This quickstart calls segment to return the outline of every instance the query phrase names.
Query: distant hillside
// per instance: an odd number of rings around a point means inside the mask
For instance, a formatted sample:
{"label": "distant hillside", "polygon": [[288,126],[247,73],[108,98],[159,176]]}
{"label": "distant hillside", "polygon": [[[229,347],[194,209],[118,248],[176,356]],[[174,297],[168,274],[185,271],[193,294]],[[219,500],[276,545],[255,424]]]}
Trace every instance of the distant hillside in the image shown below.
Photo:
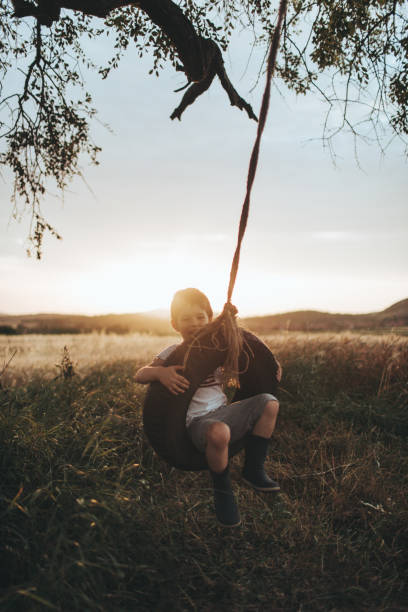
{"label": "distant hillside", "polygon": [[316,311],[297,311],[274,315],[246,318],[242,321],[248,328],[257,333],[264,334],[277,330],[310,331],[337,331],[370,329],[371,330],[380,330],[403,327],[408,327],[408,298],[399,302],[380,312],[364,314],[334,314]]}
{"label": "distant hillside", "polygon": [[166,335],[174,332],[169,322],[165,319],[149,313],[150,314],[112,314],[96,316],[48,314],[18,315],[0,315],[0,333],[37,333],[86,333],[103,331],[107,333],[128,333],[132,332],[149,333],[160,335]]}
{"label": "distant hillside", "polygon": [[[168,320],[159,316],[159,310],[147,313],[131,314],[114,314],[95,316],[47,314],[19,315],[0,315],[0,333],[6,334],[39,333],[86,333],[103,331],[107,333],[127,333],[134,332],[164,335],[175,333]],[[395,304],[380,312],[364,314],[333,314],[316,311],[297,311],[280,314],[245,318],[241,320],[245,326],[256,333],[265,334],[279,330],[306,331],[382,330],[388,330],[394,328],[408,328],[408,298]]]}

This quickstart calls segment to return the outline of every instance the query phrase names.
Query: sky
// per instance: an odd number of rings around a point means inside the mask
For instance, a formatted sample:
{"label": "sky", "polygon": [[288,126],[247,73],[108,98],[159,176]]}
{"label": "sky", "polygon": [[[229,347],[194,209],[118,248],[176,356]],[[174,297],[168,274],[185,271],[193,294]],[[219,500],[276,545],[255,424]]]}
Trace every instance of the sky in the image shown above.
{"label": "sky", "polygon": [[[183,94],[172,91],[185,83],[184,77],[169,67],[158,78],[147,75],[152,63],[131,51],[104,82],[94,72],[87,75],[87,89],[92,93],[99,116],[92,129],[93,140],[103,147],[97,168],[83,162],[83,179],[75,178],[61,200],[57,193],[49,193],[43,203],[43,214],[63,236],[62,242],[46,237],[41,261],[25,256],[29,219],[12,220],[10,198],[13,177],[5,170],[0,180],[0,313],[15,314],[47,312],[92,314],[141,312],[167,308],[175,291],[192,285],[207,293],[216,312],[223,309],[245,188],[248,163],[257,125],[230,103],[218,81],[185,112],[180,122],[168,119]],[[379,311],[408,296],[407,166],[402,143],[392,142],[384,158],[375,145],[359,144],[357,164],[352,136],[344,133],[334,141],[335,162],[321,139],[326,109],[316,96],[298,97],[275,86],[263,139],[233,300],[243,317],[304,309],[356,313]],[[264,83],[263,76],[255,89],[261,54],[251,53],[246,35],[241,32],[225,56],[226,69],[237,90],[258,112]],[[89,48],[96,60],[106,56],[108,43],[99,43]]]}

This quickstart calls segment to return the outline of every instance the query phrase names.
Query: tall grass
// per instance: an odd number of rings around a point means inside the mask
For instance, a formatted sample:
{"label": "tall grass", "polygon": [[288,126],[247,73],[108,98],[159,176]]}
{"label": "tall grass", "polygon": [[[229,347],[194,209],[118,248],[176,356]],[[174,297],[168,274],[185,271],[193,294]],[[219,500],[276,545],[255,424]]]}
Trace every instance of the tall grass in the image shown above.
{"label": "tall grass", "polygon": [[[27,359],[12,360],[1,378],[0,402],[1,516],[0,606],[2,610],[122,610],[153,611],[396,610],[407,610],[407,524],[408,340],[391,336],[312,335],[288,333],[267,338],[285,370],[280,396],[281,412],[267,463],[269,473],[281,483],[281,494],[255,493],[240,480],[241,456],[232,461],[233,479],[243,521],[239,528],[227,531],[217,525],[212,508],[212,496],[207,474],[174,471],[155,456],[142,434],[140,410],[145,389],[133,381],[134,368],[151,358],[168,340],[131,337],[83,338],[84,344],[73,345],[82,337],[58,338],[62,345],[47,350],[48,362],[38,352],[41,339],[26,347]],[[55,364],[60,362],[66,344],[79,374],[65,378]]]}

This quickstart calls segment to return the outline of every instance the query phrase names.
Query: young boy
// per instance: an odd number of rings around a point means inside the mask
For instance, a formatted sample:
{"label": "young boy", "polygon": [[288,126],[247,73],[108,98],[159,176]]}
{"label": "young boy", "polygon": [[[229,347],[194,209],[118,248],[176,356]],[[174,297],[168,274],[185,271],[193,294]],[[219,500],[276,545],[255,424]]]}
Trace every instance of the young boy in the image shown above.
{"label": "young boy", "polygon": [[[199,386],[190,403],[186,418],[187,431],[196,447],[205,454],[214,486],[214,500],[217,519],[224,525],[233,526],[240,524],[239,511],[232,491],[228,465],[228,448],[230,443],[240,439],[250,433],[245,450],[245,462],[243,470],[243,478],[255,489],[265,491],[279,491],[279,485],[266,475],[263,467],[267,452],[268,442],[274,430],[279,408],[278,400],[273,395],[265,393],[227,405],[227,398],[222,387],[222,372],[220,367]],[[213,314],[208,298],[198,289],[189,288],[177,292],[172,300],[171,309],[171,324],[181,335],[184,340],[191,340],[198,331],[212,320]],[[183,366],[179,365],[164,367],[164,361],[178,345],[174,344],[163,350],[150,364],[139,369],[134,380],[143,384],[158,381],[175,394],[185,393],[189,386],[189,382],[182,374]],[[278,379],[281,379],[281,369],[279,365]]]}

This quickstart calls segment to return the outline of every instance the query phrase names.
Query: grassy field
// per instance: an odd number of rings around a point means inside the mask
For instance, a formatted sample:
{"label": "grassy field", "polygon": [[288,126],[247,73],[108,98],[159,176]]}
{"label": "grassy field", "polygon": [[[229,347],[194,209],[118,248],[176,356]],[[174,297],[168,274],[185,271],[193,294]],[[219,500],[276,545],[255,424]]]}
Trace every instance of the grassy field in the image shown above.
{"label": "grassy field", "polygon": [[[232,474],[243,521],[241,527],[227,531],[215,523],[208,474],[177,472],[157,458],[143,436],[140,412],[145,388],[133,381],[134,370],[175,339],[140,335],[38,336],[0,337],[0,434],[1,438],[0,609],[7,611],[45,610],[76,611],[281,611],[408,611],[407,567],[408,521],[406,494],[408,482],[408,338],[394,336],[314,335],[285,333],[266,338],[285,369],[280,393],[281,413],[268,458],[268,472],[281,483],[281,493],[254,493],[240,479],[241,456],[232,459]],[[63,362],[63,347],[67,345],[76,375],[63,378],[70,360]]]}

